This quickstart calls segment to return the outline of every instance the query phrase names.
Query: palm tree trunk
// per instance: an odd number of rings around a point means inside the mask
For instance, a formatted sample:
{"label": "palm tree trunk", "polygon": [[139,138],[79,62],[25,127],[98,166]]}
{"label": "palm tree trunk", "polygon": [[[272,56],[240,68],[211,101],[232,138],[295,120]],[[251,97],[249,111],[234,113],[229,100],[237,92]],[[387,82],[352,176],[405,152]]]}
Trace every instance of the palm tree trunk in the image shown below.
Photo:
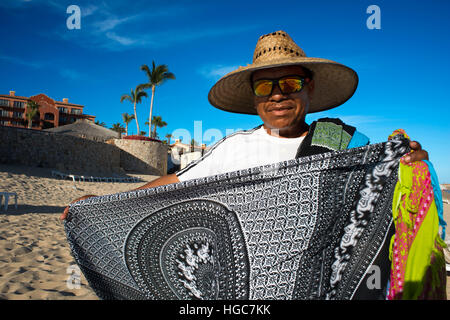
{"label": "palm tree trunk", "polygon": [[126,123],[126,136],[128,136],[128,123]]}
{"label": "palm tree trunk", "polygon": [[[153,104],[155,92],[155,85],[153,85],[152,88],[152,93],[150,109],[149,120],[149,125],[150,123],[149,129],[151,128],[152,118],[152,114]],[[149,137],[151,137],[151,130],[149,130]]]}
{"label": "palm tree trunk", "polygon": [[134,112],[137,128],[138,135],[140,133],[140,129],[139,127],[137,115],[136,108],[136,102],[134,102]]}

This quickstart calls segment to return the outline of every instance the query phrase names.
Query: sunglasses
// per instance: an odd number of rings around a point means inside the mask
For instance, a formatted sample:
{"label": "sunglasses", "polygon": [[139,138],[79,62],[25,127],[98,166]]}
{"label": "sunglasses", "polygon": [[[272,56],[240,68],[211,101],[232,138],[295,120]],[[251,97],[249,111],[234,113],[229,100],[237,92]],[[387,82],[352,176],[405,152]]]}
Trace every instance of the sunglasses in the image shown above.
{"label": "sunglasses", "polygon": [[293,76],[285,76],[281,78],[277,79],[262,79],[258,80],[253,83],[253,91],[256,96],[261,97],[265,97],[271,95],[273,91],[275,85],[277,85],[283,94],[289,94],[299,92],[303,89],[305,82],[308,83],[309,79],[305,79],[299,76],[291,75]]}

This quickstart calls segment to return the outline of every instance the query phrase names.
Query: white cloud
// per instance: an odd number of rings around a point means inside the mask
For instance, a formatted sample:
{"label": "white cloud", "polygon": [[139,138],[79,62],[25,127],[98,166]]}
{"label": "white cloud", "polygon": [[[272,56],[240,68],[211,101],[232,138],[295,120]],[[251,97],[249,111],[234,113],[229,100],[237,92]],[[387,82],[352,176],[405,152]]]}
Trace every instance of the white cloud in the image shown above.
{"label": "white cloud", "polygon": [[97,12],[99,8],[98,7],[93,5],[88,5],[90,6],[82,6],[81,9],[81,13],[83,17],[91,16],[92,15],[96,12]]}
{"label": "white cloud", "polygon": [[[13,64],[20,65],[36,69],[45,69],[46,71],[55,70],[54,65],[46,62],[38,61],[29,61],[22,58],[13,57],[4,55],[0,55],[0,60],[6,61]],[[77,80],[81,78],[82,74],[75,70],[65,68],[67,69],[55,69],[59,74],[65,78],[73,80]]]}
{"label": "white cloud", "polygon": [[219,79],[230,72],[237,69],[239,67],[235,65],[229,66],[219,65],[215,65],[213,66],[206,66],[200,69],[199,72],[200,74],[209,79],[217,80]]}
{"label": "white cloud", "polygon": [[128,21],[138,18],[140,16],[131,16],[127,17],[121,18],[114,17],[110,17],[104,20],[98,21],[93,24],[97,31],[102,32],[108,31],[113,29],[117,26],[122,24]]}
{"label": "white cloud", "polygon": [[[204,38],[218,37],[231,34],[240,33],[245,27],[240,29],[236,28],[228,29],[219,28],[206,31],[202,30],[185,30],[181,33],[179,29],[153,33],[141,33],[133,32],[133,36],[125,35],[130,33],[123,29],[117,31],[113,29],[130,18],[124,18],[120,21],[110,20],[102,22],[101,24],[97,23],[97,29],[90,32],[90,36],[87,41],[79,42],[80,44],[91,48],[93,46],[104,48],[114,51],[119,51],[137,47],[152,48],[158,48],[167,47],[197,40]],[[204,71],[212,73],[209,76],[216,77],[220,74],[226,74],[228,70],[226,66],[220,66]],[[70,32],[63,35],[66,40],[72,40]],[[229,68],[234,68],[230,66]]]}
{"label": "white cloud", "polygon": [[[79,5],[83,17],[89,17],[82,22],[82,32],[51,32],[52,35],[88,48],[96,47],[114,51],[119,51],[137,47],[144,48],[161,48],[199,40],[237,34],[254,29],[258,29],[258,25],[236,26],[228,26],[212,28],[190,29],[171,29],[167,21],[188,14],[192,7],[181,4],[167,5],[150,10],[131,11],[123,10],[123,6],[116,4],[112,6],[103,1],[93,4]],[[165,28],[147,28],[150,21],[154,24],[167,23]],[[56,9],[60,4],[52,0],[47,0],[46,4]]]}
{"label": "white cloud", "polygon": [[0,60],[2,60],[6,61],[10,63],[22,65],[29,67],[35,68],[37,69],[45,67],[48,64],[41,62],[36,62],[30,61],[15,57],[3,55],[0,55]]}
{"label": "white cloud", "polygon": [[106,35],[107,38],[115,41],[120,44],[124,46],[128,46],[133,44],[137,41],[135,39],[131,39],[131,38],[120,36],[113,32],[107,32]]}

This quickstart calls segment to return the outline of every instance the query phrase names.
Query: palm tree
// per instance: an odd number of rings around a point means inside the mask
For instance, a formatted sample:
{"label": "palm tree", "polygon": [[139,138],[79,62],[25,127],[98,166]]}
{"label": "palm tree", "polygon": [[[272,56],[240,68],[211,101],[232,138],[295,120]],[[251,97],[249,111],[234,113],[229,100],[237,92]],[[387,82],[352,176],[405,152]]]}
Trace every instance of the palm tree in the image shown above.
{"label": "palm tree", "polygon": [[99,122],[101,121],[97,120],[96,119],[95,124],[106,128],[106,124],[103,122]]}
{"label": "palm tree", "polygon": [[[146,89],[151,88],[152,92],[149,117],[149,122],[152,121],[153,102],[154,100],[155,90],[156,86],[163,84],[166,80],[171,79],[175,79],[175,75],[168,71],[167,65],[160,65],[156,66],[154,61],[152,61],[152,69],[151,71],[147,65],[142,65],[140,69],[145,72],[149,80],[149,82],[141,85],[142,88]],[[151,133],[149,129],[149,138]]]}
{"label": "palm tree", "polygon": [[146,131],[140,131],[139,135],[141,136],[145,136],[146,135]]}
{"label": "palm tree", "polygon": [[134,115],[130,115],[127,113],[123,113],[122,116],[124,122],[126,126],[125,129],[126,135],[128,135],[128,125],[135,117]]}
{"label": "palm tree", "polygon": [[[151,132],[151,136],[150,134],[149,137],[157,139],[159,139],[159,135],[155,132],[153,132],[152,127],[151,127],[149,122],[147,120],[145,123],[146,126],[149,126],[149,132]],[[155,116],[152,118],[155,119]],[[153,124],[154,124],[153,120],[152,123]]]}
{"label": "palm tree", "polygon": [[171,140],[172,136],[173,138],[172,134],[168,133],[170,134],[166,134],[165,137],[167,138],[167,142],[170,146],[171,142],[170,144]]}
{"label": "palm tree", "polygon": [[199,144],[193,139],[191,139],[191,152],[194,152],[195,150],[195,146]]}
{"label": "palm tree", "polygon": [[115,131],[121,134],[125,132],[125,128],[123,127],[121,123],[116,123],[112,125],[111,130]]}
{"label": "palm tree", "polygon": [[34,117],[38,114],[39,110],[39,104],[32,100],[30,100],[27,102],[27,106],[26,117],[28,121],[28,128],[32,128],[32,121]]}
{"label": "palm tree", "polygon": [[136,122],[137,128],[137,132],[140,132],[139,124],[138,122],[136,108],[136,104],[141,102],[142,101],[142,97],[148,97],[147,93],[144,91],[142,86],[138,85],[134,90],[132,88],[130,95],[126,94],[123,94],[120,99],[121,103],[125,100],[129,101],[134,104],[134,115]]}
{"label": "palm tree", "polygon": [[153,129],[152,136],[154,138],[156,138],[157,135],[156,130],[157,127],[161,128],[167,126],[167,124],[166,122],[162,120],[161,116],[154,116],[152,120]]}

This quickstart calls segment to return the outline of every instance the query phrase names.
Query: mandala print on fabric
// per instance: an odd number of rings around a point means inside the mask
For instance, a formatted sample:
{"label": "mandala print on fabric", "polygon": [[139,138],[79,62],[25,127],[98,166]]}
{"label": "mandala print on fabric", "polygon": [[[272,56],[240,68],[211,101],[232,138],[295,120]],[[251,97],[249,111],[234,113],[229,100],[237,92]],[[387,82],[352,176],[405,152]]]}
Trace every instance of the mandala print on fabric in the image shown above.
{"label": "mandala print on fabric", "polygon": [[[408,151],[408,140],[395,138],[388,142],[353,149],[316,154],[271,165],[253,168],[152,188],[87,199],[71,205],[65,227],[72,253],[91,286],[99,296],[105,299],[303,299],[358,299],[365,284],[364,279],[375,260],[379,259],[392,221],[392,196],[397,178],[398,163],[401,156]],[[370,292],[370,297],[377,297],[381,292]]]}
{"label": "mandala print on fabric", "polygon": [[125,247],[125,257],[128,268],[135,281],[150,299],[205,299],[209,300],[224,299],[248,299],[248,291],[249,264],[242,233],[236,215],[221,204],[205,200],[194,200],[177,204],[156,212],[143,220],[130,232]]}

